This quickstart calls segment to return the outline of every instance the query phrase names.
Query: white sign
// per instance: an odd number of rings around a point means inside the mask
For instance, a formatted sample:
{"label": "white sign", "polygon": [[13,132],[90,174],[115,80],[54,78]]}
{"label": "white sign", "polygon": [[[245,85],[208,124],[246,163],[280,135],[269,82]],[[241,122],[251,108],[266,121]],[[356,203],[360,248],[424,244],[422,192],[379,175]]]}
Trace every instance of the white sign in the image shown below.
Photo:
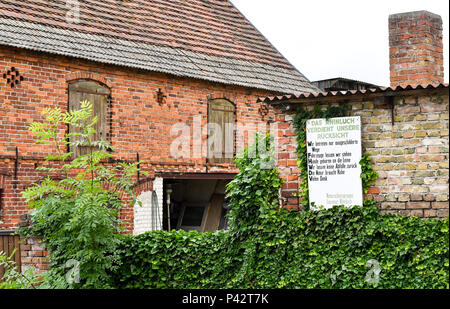
{"label": "white sign", "polygon": [[362,155],[361,136],[361,122],[360,117],[345,117],[325,119],[309,119],[306,124],[308,167],[309,201],[312,210],[314,206],[323,206],[326,208],[330,208],[336,205],[342,205],[349,206],[362,205],[363,202],[361,174],[361,167],[359,163]]}

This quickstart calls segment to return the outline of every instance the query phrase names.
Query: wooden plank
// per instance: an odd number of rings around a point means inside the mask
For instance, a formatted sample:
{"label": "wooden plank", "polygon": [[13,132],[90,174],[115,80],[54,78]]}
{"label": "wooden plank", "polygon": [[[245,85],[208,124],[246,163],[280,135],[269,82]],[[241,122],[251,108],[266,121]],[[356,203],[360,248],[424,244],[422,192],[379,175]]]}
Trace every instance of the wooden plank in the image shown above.
{"label": "wooden plank", "polygon": [[18,267],[18,271],[21,271],[21,258],[20,241],[20,236],[16,235],[14,237],[14,247],[17,248],[16,255],[15,253],[15,258],[16,266]]}
{"label": "wooden plank", "polygon": [[8,253],[8,236],[4,235],[3,238],[3,250],[8,256],[9,251]]}
{"label": "wooden plank", "polygon": [[224,162],[230,162],[233,160],[234,150],[234,114],[230,113],[226,114],[224,114],[224,141],[223,156]]}
{"label": "wooden plank", "polygon": [[11,236],[7,236],[8,246],[8,255],[11,255],[14,249],[14,237],[12,234]]}
{"label": "wooden plank", "polygon": [[224,201],[225,195],[223,194],[213,194],[207,211],[208,211],[206,218],[206,221],[203,230],[203,232],[210,232],[215,231],[217,230],[219,225],[222,212],[222,206]]}
{"label": "wooden plank", "polygon": [[106,115],[107,107],[107,97],[98,95],[95,95],[93,99],[95,103],[94,108],[94,112],[98,119],[98,120],[95,126],[95,130],[98,132],[95,135],[95,140],[106,140],[106,133],[107,113]]}
{"label": "wooden plank", "polygon": [[[8,253],[6,249],[5,248],[5,244],[6,236],[2,235],[0,235],[0,251],[4,252],[6,255],[7,257],[8,255]],[[4,268],[5,267],[0,267],[0,280],[3,276],[5,271]]]}
{"label": "wooden plank", "polygon": [[[81,109],[80,108],[80,103],[82,99],[82,94],[74,91],[69,91],[69,111]],[[80,154],[79,147],[71,147],[71,152],[73,152],[73,157],[78,157]],[[74,133],[76,133],[80,132],[80,128],[73,126],[69,126],[69,132]],[[80,137],[74,136],[70,138],[72,142],[80,141]]]}
{"label": "wooden plank", "polygon": [[208,131],[208,154],[210,162],[219,162],[219,155],[221,154],[222,142],[222,135],[219,131],[221,127],[220,117],[221,113],[216,111],[210,110],[209,117],[209,121],[208,126],[210,127]]}
{"label": "wooden plank", "polygon": [[[86,124],[90,123],[92,120],[92,118],[96,111],[95,110],[95,95],[91,94],[83,93],[81,93],[82,99],[81,101],[89,101],[92,105],[93,114],[87,121],[85,121]],[[80,155],[85,155],[91,152],[89,146],[79,146],[79,151]],[[91,142],[94,138],[95,140],[95,135],[94,135],[90,137]],[[95,126],[94,124],[94,128],[95,130]]]}

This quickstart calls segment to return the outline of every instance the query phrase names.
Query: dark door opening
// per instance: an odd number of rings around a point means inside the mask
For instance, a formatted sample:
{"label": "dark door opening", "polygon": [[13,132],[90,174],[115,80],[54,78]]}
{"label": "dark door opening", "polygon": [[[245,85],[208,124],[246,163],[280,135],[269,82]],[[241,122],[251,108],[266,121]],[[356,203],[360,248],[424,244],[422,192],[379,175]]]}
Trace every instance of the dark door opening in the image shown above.
{"label": "dark door opening", "polygon": [[228,210],[225,192],[226,185],[232,180],[229,179],[164,179],[163,186],[163,230],[181,230],[191,231],[196,230],[200,232],[209,232],[227,228],[227,220],[226,216]]}

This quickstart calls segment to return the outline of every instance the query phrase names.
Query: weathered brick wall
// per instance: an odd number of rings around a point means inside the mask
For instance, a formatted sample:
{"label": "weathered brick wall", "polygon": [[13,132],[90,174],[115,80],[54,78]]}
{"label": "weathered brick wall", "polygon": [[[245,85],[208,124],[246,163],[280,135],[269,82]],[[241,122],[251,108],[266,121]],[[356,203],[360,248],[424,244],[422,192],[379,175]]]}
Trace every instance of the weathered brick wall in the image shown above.
{"label": "weathered brick wall", "polygon": [[443,83],[444,77],[443,46],[442,21],[441,16],[425,11],[412,12],[389,15],[389,35],[390,73],[391,87],[421,84],[430,84]]}
{"label": "weathered brick wall", "polygon": [[[20,193],[30,184],[46,175],[36,170],[44,161],[45,157],[51,149],[46,146],[35,144],[35,140],[28,130],[30,123],[43,120],[41,113],[44,108],[59,107],[66,111],[68,104],[68,82],[77,79],[92,79],[108,86],[111,90],[111,124],[110,140],[115,150],[115,159],[131,161],[135,162],[137,152],[142,161],[141,168],[149,172],[149,182],[160,172],[193,172],[236,172],[235,167],[225,164],[207,165],[205,157],[175,159],[170,156],[170,144],[177,136],[171,136],[171,127],[179,121],[192,126],[194,116],[200,117],[202,127],[207,124],[207,104],[209,99],[220,98],[229,98],[236,106],[236,122],[256,126],[261,123],[265,123],[271,115],[262,116],[259,110],[262,105],[256,102],[258,97],[272,95],[270,92],[191,79],[107,65],[76,59],[28,51],[0,46],[0,74],[15,67],[25,79],[12,89],[4,79],[0,79],[0,174],[4,180],[2,198],[2,215],[0,219],[0,229],[14,229],[17,225],[21,214],[28,212]],[[129,224],[127,228],[130,233],[133,229],[133,205],[123,208],[121,215]],[[159,89],[167,96],[162,104],[157,102],[156,94]],[[137,194],[146,185],[136,186]],[[201,133],[205,142],[206,130]],[[61,135],[67,128],[61,127]],[[18,156],[16,161],[16,146]]]}
{"label": "weathered brick wall", "polygon": [[276,149],[277,163],[279,174],[283,181],[281,193],[281,202],[284,206],[294,210],[298,210],[299,200],[296,194],[298,192],[299,182],[303,180],[300,176],[300,171],[297,165],[297,137],[293,122],[295,112],[291,108],[287,110],[282,110],[274,109],[278,112],[275,118],[276,131],[274,134]]}
{"label": "weathered brick wall", "polygon": [[[39,237],[26,237],[20,236],[20,248],[21,256],[22,272],[31,267],[39,274],[44,272],[44,271],[48,270],[50,262],[48,258],[49,254],[47,250],[42,247],[42,239]],[[19,227],[28,227],[31,223],[31,216],[28,214],[24,214],[20,216]]]}
{"label": "weathered brick wall", "polygon": [[285,205],[296,206],[296,197],[291,195],[297,191],[299,171],[293,164],[294,157],[297,158],[295,150],[297,144],[292,121],[295,105],[300,105],[310,109],[316,104],[323,104],[324,107],[330,104],[348,104],[350,112],[348,116],[361,116],[362,126],[362,143],[367,152],[371,154],[374,168],[380,176],[369,190],[367,197],[373,197],[381,209],[381,213],[392,213],[422,217],[448,217],[449,188],[448,184],[449,166],[449,103],[448,88],[442,89],[402,92],[398,92],[393,99],[394,107],[393,113],[388,98],[380,96],[351,96],[343,99],[329,98],[299,101],[285,106],[290,106],[290,110],[283,109],[284,114],[275,117],[281,129],[278,133],[278,146],[282,151],[278,154],[280,175],[286,180],[282,193]]}
{"label": "weathered brick wall", "polygon": [[21,254],[22,272],[26,270],[27,268],[31,267],[35,269],[36,273],[40,274],[47,270],[48,270],[49,266],[48,251],[42,248],[42,242],[40,238],[32,237],[34,238],[25,238],[21,237]]}

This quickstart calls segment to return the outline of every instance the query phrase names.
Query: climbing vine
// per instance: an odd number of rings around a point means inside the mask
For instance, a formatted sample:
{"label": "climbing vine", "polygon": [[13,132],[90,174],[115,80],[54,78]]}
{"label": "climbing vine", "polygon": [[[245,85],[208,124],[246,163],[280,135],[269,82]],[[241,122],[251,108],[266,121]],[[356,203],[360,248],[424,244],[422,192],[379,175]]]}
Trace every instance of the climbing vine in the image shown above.
{"label": "climbing vine", "polygon": [[[326,119],[338,117],[344,117],[347,115],[348,109],[346,105],[333,106],[329,106],[325,109],[322,109],[320,105],[315,105],[314,108],[309,110],[302,107],[299,108],[294,118],[294,125],[297,135],[297,151],[298,157],[297,162],[300,172],[302,180],[299,186],[299,191],[298,195],[301,203],[305,209],[309,209],[309,194],[307,168],[307,154],[306,131],[306,124],[309,119],[315,119],[324,118]],[[369,154],[367,153],[363,153],[360,163],[362,172],[360,176],[362,180],[364,193],[367,193],[368,189],[373,181],[377,179],[378,175],[376,171],[372,167]]]}
{"label": "climbing vine", "polygon": [[378,174],[372,167],[369,153],[363,153],[362,157],[359,163],[360,163],[361,167],[361,176],[363,187],[364,193],[367,194],[369,188],[373,182],[374,181],[378,178]]}

